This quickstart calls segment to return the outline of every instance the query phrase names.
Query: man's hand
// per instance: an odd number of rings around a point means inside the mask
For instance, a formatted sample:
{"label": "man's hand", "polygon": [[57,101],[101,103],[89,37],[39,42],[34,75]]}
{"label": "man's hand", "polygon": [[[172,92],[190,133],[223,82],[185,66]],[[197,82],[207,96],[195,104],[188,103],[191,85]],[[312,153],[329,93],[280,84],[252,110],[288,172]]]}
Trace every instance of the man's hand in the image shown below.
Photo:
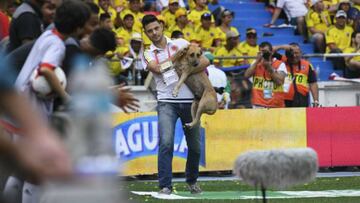
{"label": "man's hand", "polygon": [[131,93],[130,92],[131,89],[122,84],[123,85],[118,86],[116,90],[117,92],[117,101],[116,105],[122,109],[125,113],[129,113],[128,110],[129,109],[133,111],[136,111],[139,107],[138,102],[139,104],[139,100],[135,98],[133,94]]}

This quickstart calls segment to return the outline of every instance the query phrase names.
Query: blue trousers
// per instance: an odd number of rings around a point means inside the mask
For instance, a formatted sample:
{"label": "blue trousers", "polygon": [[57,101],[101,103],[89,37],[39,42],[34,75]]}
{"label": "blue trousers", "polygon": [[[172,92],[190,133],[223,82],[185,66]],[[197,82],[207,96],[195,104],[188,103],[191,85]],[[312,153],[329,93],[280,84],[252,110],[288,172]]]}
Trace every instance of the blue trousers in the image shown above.
{"label": "blue trousers", "polygon": [[[191,103],[177,103],[159,102],[157,107],[158,117],[159,142],[158,161],[158,169],[159,187],[162,188],[167,187],[172,189],[172,161],[173,157],[175,128],[177,119],[180,118],[183,125],[192,121],[191,112]],[[186,176],[186,182],[189,184],[194,184],[197,180],[199,174],[200,148],[200,133],[199,129],[200,125],[197,125],[190,129],[183,128],[185,135],[188,148],[188,153],[187,157],[185,174]]]}

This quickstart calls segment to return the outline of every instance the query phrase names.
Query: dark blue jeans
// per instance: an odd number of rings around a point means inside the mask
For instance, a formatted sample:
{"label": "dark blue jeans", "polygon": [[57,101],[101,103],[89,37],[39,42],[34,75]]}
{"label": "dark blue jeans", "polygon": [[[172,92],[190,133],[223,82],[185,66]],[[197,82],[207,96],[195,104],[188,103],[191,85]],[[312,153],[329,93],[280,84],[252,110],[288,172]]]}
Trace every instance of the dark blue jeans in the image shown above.
{"label": "dark blue jeans", "polygon": [[[172,189],[172,164],[174,145],[174,139],[176,122],[179,117],[183,125],[192,121],[191,112],[191,103],[177,103],[159,102],[157,107],[158,117],[159,142],[158,161],[158,167],[159,187],[162,188],[167,187]],[[196,182],[198,177],[199,171],[200,151],[200,134],[199,130],[200,124],[191,129],[187,129],[183,128],[185,135],[188,148],[188,153],[187,158],[185,176],[186,174],[186,183],[192,184]]]}

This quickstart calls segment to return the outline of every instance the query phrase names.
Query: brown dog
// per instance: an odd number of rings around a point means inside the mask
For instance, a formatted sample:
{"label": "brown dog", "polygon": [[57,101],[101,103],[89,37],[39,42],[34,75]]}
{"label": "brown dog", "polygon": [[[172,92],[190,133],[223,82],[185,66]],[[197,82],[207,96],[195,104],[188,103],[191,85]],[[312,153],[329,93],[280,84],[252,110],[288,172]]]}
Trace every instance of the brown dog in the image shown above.
{"label": "brown dog", "polygon": [[186,86],[187,85],[194,95],[194,100],[192,104],[191,115],[192,113],[192,122],[185,124],[185,127],[191,128],[199,123],[201,115],[204,113],[211,115],[215,113],[218,107],[217,96],[215,91],[204,70],[204,68],[198,67],[202,53],[201,49],[197,46],[193,45],[189,45],[188,47],[178,52],[183,52],[176,56],[175,55],[174,63],[174,67],[176,71],[180,78],[173,91],[173,96],[177,97],[180,87],[185,81]]}

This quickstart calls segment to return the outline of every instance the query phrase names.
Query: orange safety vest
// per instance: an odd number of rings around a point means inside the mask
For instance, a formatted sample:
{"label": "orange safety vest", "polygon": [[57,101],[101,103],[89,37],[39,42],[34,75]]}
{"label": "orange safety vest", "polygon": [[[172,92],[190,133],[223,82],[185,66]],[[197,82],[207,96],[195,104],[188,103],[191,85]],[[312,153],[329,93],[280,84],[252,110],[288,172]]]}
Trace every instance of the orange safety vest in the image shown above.
{"label": "orange safety vest", "polygon": [[287,100],[293,100],[294,94],[295,93],[294,86],[294,79],[296,84],[298,92],[305,96],[307,95],[309,91],[308,76],[310,67],[310,63],[307,61],[303,59],[301,59],[300,63],[300,67],[299,69],[299,65],[293,65],[293,73],[295,78],[293,78],[289,64],[286,63],[286,66],[288,74],[288,81],[292,81],[288,92],[284,94],[284,99]]}
{"label": "orange safety vest", "polygon": [[[266,107],[283,107],[285,106],[284,101],[283,85],[279,85],[275,84],[270,75],[266,70],[262,63],[261,64],[257,64],[253,78],[252,99],[252,104],[255,105]],[[271,98],[265,98],[264,95],[264,88],[268,88],[272,90],[272,94]],[[282,61],[277,60],[275,59],[272,63],[272,67],[276,70],[277,70],[282,62]]]}

